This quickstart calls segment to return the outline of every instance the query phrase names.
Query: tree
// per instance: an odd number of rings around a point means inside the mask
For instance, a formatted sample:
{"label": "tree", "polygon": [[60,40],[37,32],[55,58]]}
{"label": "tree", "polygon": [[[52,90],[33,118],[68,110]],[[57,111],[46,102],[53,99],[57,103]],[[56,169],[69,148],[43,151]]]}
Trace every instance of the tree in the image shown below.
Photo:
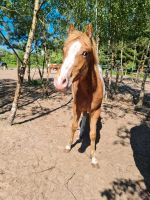
{"label": "tree", "polygon": [[40,0],[35,0],[33,15],[32,23],[28,38],[27,45],[26,43],[26,48],[23,59],[23,63],[21,67],[19,69],[17,85],[14,98],[12,105],[11,112],[9,117],[9,121],[12,126],[12,122],[13,123],[15,117],[18,105],[19,95],[20,97],[21,88],[23,83],[23,79],[24,77],[25,71],[28,61],[31,49],[32,44],[34,37],[37,21],[37,15],[39,11],[40,7]]}

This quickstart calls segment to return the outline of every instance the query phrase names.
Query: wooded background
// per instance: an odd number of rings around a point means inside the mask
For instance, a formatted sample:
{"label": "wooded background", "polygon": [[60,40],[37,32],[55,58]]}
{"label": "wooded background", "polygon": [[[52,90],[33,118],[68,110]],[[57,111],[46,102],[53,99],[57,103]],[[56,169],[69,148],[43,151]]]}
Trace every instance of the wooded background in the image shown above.
{"label": "wooded background", "polygon": [[[30,71],[30,67],[37,67],[39,71],[40,77],[43,81],[44,68],[48,66],[49,63],[62,63],[62,54],[63,44],[66,37],[69,24],[73,23],[78,30],[84,31],[87,24],[91,23],[93,25],[94,35],[97,44],[97,48],[99,56],[99,62],[105,70],[105,75],[106,91],[108,91],[108,96],[112,97],[112,93],[117,93],[117,86],[119,81],[122,82],[124,74],[125,75],[130,73],[135,82],[138,82],[139,77],[143,77],[143,81],[141,85],[141,89],[140,98],[143,99],[145,83],[149,73],[150,63],[150,0],[114,0],[116,1],[108,0],[80,0],[75,1],[69,0],[63,0],[59,1],[53,0],[2,0],[0,4],[0,41],[2,45],[2,52],[4,55],[1,59],[8,64],[8,67],[18,67],[18,80],[10,117],[11,125],[15,116],[24,76],[27,67],[28,81],[31,82]],[[115,74],[115,87],[112,91],[112,78]],[[7,46],[13,53],[5,50]]]}
{"label": "wooded background", "polygon": [[[81,0],[74,1],[70,0],[66,1],[63,0],[59,1],[45,0],[42,4],[38,16],[38,21],[30,55],[30,61],[31,65],[36,66],[38,57],[41,66],[42,65],[44,54],[45,45],[49,56],[49,63],[62,63],[62,49],[64,40],[66,36],[67,30],[70,23],[75,24],[76,28],[80,30],[84,30],[87,23],[92,23],[94,30],[94,35],[98,45],[100,62],[103,65],[108,65],[113,60],[129,70],[136,70],[141,64],[146,65],[149,57],[150,29],[150,0],[133,0],[129,1],[115,0],[116,1],[108,0]],[[34,0],[12,0],[14,1],[6,0],[2,0],[0,4],[0,24],[1,30],[4,30],[7,38],[12,46],[12,47],[16,49],[20,57],[23,58],[23,54],[27,42],[28,36],[32,22],[33,11],[34,7]],[[17,63],[15,55],[5,50],[5,55],[2,60],[8,63],[9,67],[15,67]],[[1,37],[1,44],[7,44]],[[4,52],[4,49],[0,50]]]}

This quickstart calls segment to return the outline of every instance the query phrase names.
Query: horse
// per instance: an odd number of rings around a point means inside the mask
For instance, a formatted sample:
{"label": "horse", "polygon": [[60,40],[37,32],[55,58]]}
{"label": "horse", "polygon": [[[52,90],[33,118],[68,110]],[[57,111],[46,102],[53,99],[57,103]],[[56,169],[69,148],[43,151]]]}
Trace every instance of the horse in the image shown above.
{"label": "horse", "polygon": [[61,67],[58,71],[54,80],[54,84],[55,88],[59,91],[63,91],[67,89],[71,84],[72,88],[72,92],[73,100],[72,106],[73,114],[71,133],[68,144],[66,145],[65,150],[67,153],[71,150],[73,142],[75,132],[78,127],[78,123],[81,116],[85,117],[88,113],[90,121],[90,150],[91,164],[96,167],[100,166],[96,157],[96,125],[101,113],[101,106],[103,98],[104,88],[104,84],[101,70],[98,65],[99,61],[98,60],[98,55],[95,41],[93,38],[93,29],[91,24],[88,24],[86,28],[86,32],[82,32],[75,29],[74,25],[70,25],[68,32],[68,37],[64,43],[63,54],[64,52],[63,61]]}
{"label": "horse", "polygon": [[7,63],[3,62],[0,62],[0,68],[2,68],[4,70],[8,69]]}
{"label": "horse", "polygon": [[48,67],[51,71],[52,69],[57,71],[61,66],[61,64],[48,64]]}
{"label": "horse", "polygon": [[57,71],[61,66],[61,64],[48,64],[47,67],[47,80],[49,78],[51,71],[52,70],[53,70]]}

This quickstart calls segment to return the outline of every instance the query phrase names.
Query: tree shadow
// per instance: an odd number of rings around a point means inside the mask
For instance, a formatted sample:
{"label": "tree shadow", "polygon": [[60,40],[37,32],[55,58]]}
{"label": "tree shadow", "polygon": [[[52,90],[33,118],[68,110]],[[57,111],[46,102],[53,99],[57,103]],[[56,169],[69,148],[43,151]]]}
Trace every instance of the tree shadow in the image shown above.
{"label": "tree shadow", "polygon": [[121,144],[122,146],[126,146],[130,144],[130,130],[125,126],[121,126],[117,131],[117,135],[119,139],[119,140],[114,141],[113,145],[114,143],[114,145]]}
{"label": "tree shadow", "polygon": [[[2,79],[4,80],[0,80],[0,114],[4,114],[4,113],[9,111],[11,110],[12,102],[13,100],[16,87],[16,80],[8,79]],[[32,103],[38,99],[42,96],[41,89],[39,86],[37,87],[30,85],[25,81],[23,86],[22,89],[19,101],[18,108],[28,105]]]}
{"label": "tree shadow", "polygon": [[[130,96],[129,101],[133,100],[132,101],[132,103],[137,104],[139,97],[140,93],[140,89],[141,85],[140,87],[136,87],[138,86],[133,84],[133,83],[130,85],[126,83],[122,82],[124,83],[121,83],[118,87],[118,93],[122,95],[123,97],[124,95],[125,100],[128,101],[128,96],[126,99],[127,94],[131,95],[131,97]],[[149,105],[148,101],[149,103],[150,101],[150,93],[145,93],[143,101],[143,105]],[[130,98],[132,97],[132,99]]]}
{"label": "tree shadow", "polygon": [[101,198],[105,198],[107,200],[130,199],[139,199],[148,200],[150,199],[150,195],[148,191],[144,188],[143,181],[144,180],[139,180],[135,181],[130,179],[117,179],[111,183],[111,188],[105,189],[102,191],[100,191],[100,194]]}
{"label": "tree shadow", "polygon": [[[72,145],[72,149],[77,143],[81,143],[81,145],[79,149],[77,150],[81,153],[84,153],[89,145],[90,145],[90,127],[89,118],[89,114],[86,114],[88,115],[82,117],[80,124],[80,132],[79,139]],[[102,128],[101,118],[99,118],[96,125],[96,135],[95,150],[96,148],[97,143],[99,143],[100,137],[100,131]]]}
{"label": "tree shadow", "polygon": [[[32,116],[27,119],[16,122],[14,122],[14,125],[21,124],[31,121],[32,121],[39,118],[47,115],[51,113],[64,107],[68,106],[72,100],[72,96],[71,98],[68,102],[53,109],[45,108],[40,109],[40,112],[37,108],[33,107],[35,108],[32,108]],[[23,116],[23,118],[25,117],[27,116]]]}
{"label": "tree shadow", "polygon": [[13,99],[13,97],[16,85],[16,81],[12,79],[2,79],[4,80],[0,80],[0,114],[1,114],[10,110],[11,106],[12,105],[10,105]]}
{"label": "tree shadow", "polygon": [[133,127],[130,132],[131,134],[131,136],[130,141],[133,152],[134,160],[137,167],[141,174],[144,178],[144,181],[148,191],[150,192],[150,126],[147,124],[150,122],[145,122],[141,124],[141,125]]}
{"label": "tree shadow", "polygon": [[104,111],[108,116],[106,119],[108,118],[115,119],[124,117],[126,114],[132,111],[130,107],[123,107],[123,105],[119,105],[118,102],[117,102],[111,101],[113,102],[105,102],[103,103],[103,107]]}
{"label": "tree shadow", "polygon": [[[139,103],[138,102],[141,88],[141,81],[138,82],[138,84],[132,81],[131,82],[131,78],[125,78],[122,82],[118,84],[117,89],[116,88],[116,83],[114,79],[112,80],[111,87],[110,95],[109,95],[111,100],[116,100],[124,102],[129,102],[135,104]],[[144,94],[143,105],[148,106],[150,107],[150,93],[146,93]],[[147,79],[146,83],[148,84],[149,82]]]}
{"label": "tree shadow", "polygon": [[[30,112],[20,113],[22,114],[17,114],[21,119],[21,121],[16,120],[18,121],[13,124],[21,124],[38,118],[48,114],[66,106],[70,103],[72,98],[66,103],[62,104],[62,103],[58,106],[55,108],[49,109],[51,108],[42,107],[39,102],[37,100],[40,99],[46,99],[51,98],[59,100],[57,101],[62,101],[62,95],[56,92],[52,83],[54,79],[50,78],[48,84],[49,84],[47,88],[48,90],[48,96],[44,96],[44,91],[41,84],[41,80],[37,79],[33,81],[33,82],[29,84],[25,79],[24,82],[19,100],[18,106],[18,110],[20,107],[22,110],[26,110],[25,107],[30,105]],[[13,100],[16,87],[16,80],[10,79],[2,79],[4,80],[0,80],[0,114],[4,114],[9,111],[11,110],[12,102]],[[38,106],[34,106],[32,105],[35,101],[39,104]],[[5,115],[0,119],[5,119],[8,117]],[[69,92],[64,95],[69,96],[71,96]]]}

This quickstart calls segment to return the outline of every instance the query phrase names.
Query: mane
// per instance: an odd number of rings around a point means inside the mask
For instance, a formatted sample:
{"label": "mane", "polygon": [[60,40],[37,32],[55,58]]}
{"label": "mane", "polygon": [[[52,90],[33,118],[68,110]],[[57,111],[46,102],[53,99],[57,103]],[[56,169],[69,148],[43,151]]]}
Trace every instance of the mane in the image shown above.
{"label": "mane", "polygon": [[66,41],[65,42],[64,46],[66,46],[70,43],[78,39],[82,40],[87,47],[93,51],[94,60],[94,64],[98,65],[99,62],[98,59],[97,46],[95,41],[94,38],[91,39],[86,35],[87,34],[82,32],[75,30],[74,31],[70,33]]}

